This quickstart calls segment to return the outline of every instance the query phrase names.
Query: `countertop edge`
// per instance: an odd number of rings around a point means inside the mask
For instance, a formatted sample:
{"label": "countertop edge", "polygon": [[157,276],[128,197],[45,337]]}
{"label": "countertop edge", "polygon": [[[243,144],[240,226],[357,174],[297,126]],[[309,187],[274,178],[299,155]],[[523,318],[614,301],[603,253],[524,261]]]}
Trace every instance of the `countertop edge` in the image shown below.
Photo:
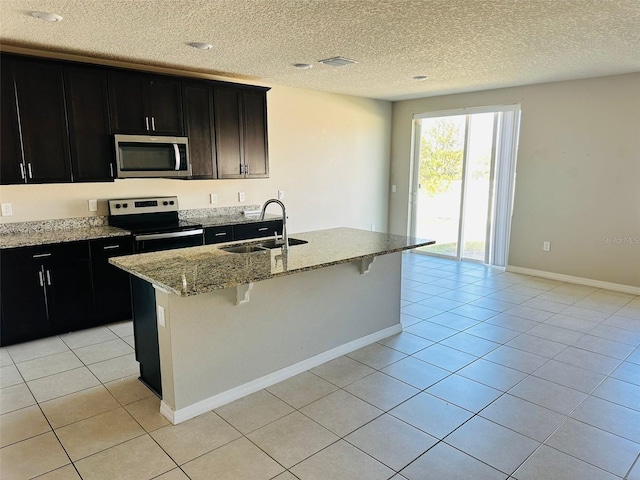
{"label": "countertop edge", "polygon": [[[115,266],[150,283],[155,287],[182,297],[189,297],[208,293],[228,288],[232,288],[251,283],[262,281],[299,273],[362,260],[368,258],[400,252],[434,244],[435,240],[423,239],[415,239],[415,242],[408,245],[384,250],[341,258],[290,270],[266,274],[255,273],[256,275],[245,281],[239,282],[235,281],[223,282],[207,288],[203,291],[178,290],[133,268],[129,268],[121,264],[118,257],[110,258],[109,262]],[[242,243],[255,243],[257,239],[253,239]],[[220,244],[221,248],[230,244]],[[240,242],[232,242],[232,244],[237,244]]]}

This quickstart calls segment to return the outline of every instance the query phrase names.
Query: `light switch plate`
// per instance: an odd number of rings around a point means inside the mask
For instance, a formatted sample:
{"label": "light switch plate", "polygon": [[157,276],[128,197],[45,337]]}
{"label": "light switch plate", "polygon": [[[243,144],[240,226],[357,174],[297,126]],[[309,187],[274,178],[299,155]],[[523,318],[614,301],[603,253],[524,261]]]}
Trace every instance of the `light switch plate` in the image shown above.
{"label": "light switch plate", "polygon": [[277,195],[279,200],[283,200],[285,197],[285,192],[282,190],[278,190]]}
{"label": "light switch plate", "polygon": [[211,193],[210,196],[210,203],[212,204],[216,204],[217,202],[217,194],[213,193]]}
{"label": "light switch plate", "polygon": [[157,308],[157,321],[159,326],[165,327],[165,314],[164,307],[158,305]]}
{"label": "light switch plate", "polygon": [[10,203],[3,203],[2,202],[1,207],[2,216],[11,216],[13,215],[12,210],[12,204]]}
{"label": "light switch plate", "polygon": [[238,192],[238,201],[240,202],[244,202],[245,200],[245,192]]}

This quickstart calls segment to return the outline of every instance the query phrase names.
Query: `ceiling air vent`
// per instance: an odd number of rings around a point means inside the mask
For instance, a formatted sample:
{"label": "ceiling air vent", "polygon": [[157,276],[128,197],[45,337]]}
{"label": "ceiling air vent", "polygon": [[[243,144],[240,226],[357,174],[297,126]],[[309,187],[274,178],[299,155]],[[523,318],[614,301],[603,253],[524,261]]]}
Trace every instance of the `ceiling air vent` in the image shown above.
{"label": "ceiling air vent", "polygon": [[322,60],[318,62],[326,65],[337,66],[335,67],[353,64],[357,64],[359,62],[352,60],[339,56],[337,57],[330,58]]}

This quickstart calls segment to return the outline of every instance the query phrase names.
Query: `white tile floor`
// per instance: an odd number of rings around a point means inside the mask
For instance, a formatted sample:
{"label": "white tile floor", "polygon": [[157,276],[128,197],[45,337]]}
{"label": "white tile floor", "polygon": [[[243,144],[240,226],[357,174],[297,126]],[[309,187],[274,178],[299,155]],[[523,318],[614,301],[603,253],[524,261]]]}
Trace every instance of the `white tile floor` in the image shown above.
{"label": "white tile floor", "polygon": [[174,427],[158,413],[159,400],[138,382],[130,322],[54,337],[0,349],[0,478],[7,479],[214,479],[501,479],[535,480],[640,479],[640,297],[504,272],[496,269],[406,253],[403,270],[402,311],[403,332]]}

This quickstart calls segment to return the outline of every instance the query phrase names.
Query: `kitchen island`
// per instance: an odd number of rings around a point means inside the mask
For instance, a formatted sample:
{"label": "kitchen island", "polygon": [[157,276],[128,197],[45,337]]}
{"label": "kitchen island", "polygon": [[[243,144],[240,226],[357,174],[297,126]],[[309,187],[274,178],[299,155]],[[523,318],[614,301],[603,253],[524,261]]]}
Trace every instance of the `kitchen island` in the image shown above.
{"label": "kitchen island", "polygon": [[[430,244],[434,241],[345,228],[295,234],[295,238],[307,242],[285,250],[277,248],[246,253],[232,253],[222,250],[230,244],[196,247],[113,258],[109,261],[132,275],[136,353],[141,365],[141,379],[162,395],[161,412],[175,424],[293,376],[335,358],[401,331],[400,304],[401,252]],[[241,245],[259,244],[259,239]],[[155,347],[157,352],[149,354],[149,347]]]}

